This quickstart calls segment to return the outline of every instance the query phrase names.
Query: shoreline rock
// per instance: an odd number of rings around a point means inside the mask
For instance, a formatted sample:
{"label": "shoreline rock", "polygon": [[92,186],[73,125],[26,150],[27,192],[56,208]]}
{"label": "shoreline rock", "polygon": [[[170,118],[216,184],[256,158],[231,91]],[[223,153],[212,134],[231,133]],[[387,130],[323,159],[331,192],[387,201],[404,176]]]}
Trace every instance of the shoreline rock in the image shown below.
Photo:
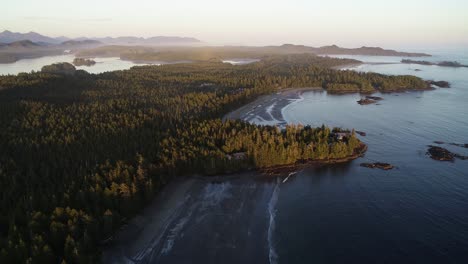
{"label": "shoreline rock", "polygon": [[434,145],[435,144],[441,145],[446,144],[459,147],[464,148],[468,148],[468,143],[447,143],[443,141],[433,141]]}
{"label": "shoreline rock", "polygon": [[464,143],[466,144],[453,143],[449,143],[449,145],[451,145],[464,148],[468,148],[468,144]]}
{"label": "shoreline rock", "polygon": [[434,85],[440,88],[450,88],[450,83],[446,81],[429,81],[427,82],[431,85]]}
{"label": "shoreline rock", "polygon": [[364,98],[357,101],[357,103],[361,105],[367,105],[376,103],[378,101],[371,99]]}
{"label": "shoreline rock", "polygon": [[383,98],[382,97],[374,96],[366,96],[366,99],[378,101],[383,100]]}
{"label": "shoreline rock", "polygon": [[360,131],[355,131],[355,133],[362,136],[366,136],[367,135],[366,132]]}

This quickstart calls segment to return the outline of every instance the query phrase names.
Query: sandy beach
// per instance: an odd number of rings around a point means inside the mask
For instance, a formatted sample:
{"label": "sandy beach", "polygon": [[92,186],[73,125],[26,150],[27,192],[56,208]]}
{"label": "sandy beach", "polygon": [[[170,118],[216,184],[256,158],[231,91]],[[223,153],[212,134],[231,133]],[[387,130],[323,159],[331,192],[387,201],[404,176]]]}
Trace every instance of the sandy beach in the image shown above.
{"label": "sandy beach", "polygon": [[320,87],[306,87],[304,88],[289,88],[280,90],[276,93],[262,96],[250,103],[236,110],[229,113],[223,117],[223,120],[232,119],[241,119],[253,123],[265,125],[277,125],[283,128],[287,123],[284,118],[282,112],[283,108],[295,101],[300,100],[302,93],[314,90],[324,90]]}

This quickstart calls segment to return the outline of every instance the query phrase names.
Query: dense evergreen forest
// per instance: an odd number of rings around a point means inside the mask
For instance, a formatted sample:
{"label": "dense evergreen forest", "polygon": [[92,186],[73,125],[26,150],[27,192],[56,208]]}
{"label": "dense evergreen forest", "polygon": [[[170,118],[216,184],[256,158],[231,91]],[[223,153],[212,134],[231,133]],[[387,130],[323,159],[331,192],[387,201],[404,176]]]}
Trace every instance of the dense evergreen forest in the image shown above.
{"label": "dense evergreen forest", "polygon": [[[311,55],[272,56],[260,62],[241,66],[212,62],[135,67],[129,70],[111,72],[94,75],[62,65],[46,67],[44,72],[26,73],[15,76],[0,76],[0,263],[99,263],[99,248],[122,224],[145,206],[163,186],[175,176],[195,174],[212,175],[252,168],[262,168],[310,160],[326,160],[350,156],[360,144],[354,133],[340,141],[328,127],[290,126],[283,130],[274,127],[253,125],[239,120],[222,122],[220,118],[225,114],[263,94],[270,93],[282,88],[320,86],[331,92],[352,92],[395,91],[409,89],[427,89],[426,82],[411,76],[386,76],[378,74],[333,70],[329,68],[354,61],[318,57]],[[56,74],[65,69],[67,74]]]}

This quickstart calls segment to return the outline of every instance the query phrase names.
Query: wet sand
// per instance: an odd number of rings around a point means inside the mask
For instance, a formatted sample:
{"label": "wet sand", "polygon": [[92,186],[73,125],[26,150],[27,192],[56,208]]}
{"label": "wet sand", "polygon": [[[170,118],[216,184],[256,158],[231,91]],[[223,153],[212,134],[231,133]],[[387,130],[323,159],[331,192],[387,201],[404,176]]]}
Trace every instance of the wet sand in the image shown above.
{"label": "wet sand", "polygon": [[324,90],[320,87],[308,87],[304,88],[290,88],[281,90],[276,93],[262,96],[250,103],[236,110],[229,113],[223,117],[223,120],[230,119],[241,119],[253,123],[265,125],[276,125],[283,127],[287,124],[282,113],[283,108],[291,103],[301,99],[301,96],[303,92],[314,90]]}
{"label": "wet sand", "polygon": [[104,263],[274,263],[276,258],[275,247],[271,244],[274,228],[276,209],[276,203],[281,182],[276,179],[264,180],[254,171],[233,176],[219,177],[214,180],[205,177],[177,179],[168,185],[164,190],[141,215],[134,218],[128,225],[118,232],[112,244],[104,250],[102,259]]}

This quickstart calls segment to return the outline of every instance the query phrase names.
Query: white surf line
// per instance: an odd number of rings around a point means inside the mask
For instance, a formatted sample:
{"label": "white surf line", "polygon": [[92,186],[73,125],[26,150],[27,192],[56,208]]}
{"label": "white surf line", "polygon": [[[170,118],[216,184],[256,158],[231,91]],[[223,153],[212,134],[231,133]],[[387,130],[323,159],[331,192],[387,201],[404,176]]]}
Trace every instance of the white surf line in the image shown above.
{"label": "white surf line", "polygon": [[[281,109],[281,115],[283,119],[286,123],[288,123],[285,117],[284,111],[293,105],[294,105],[304,100],[305,99],[301,92],[298,99],[289,99],[290,103],[285,106]],[[293,122],[291,123],[296,123],[297,125],[298,121],[296,120],[292,120]]]}
{"label": "white surf line", "polygon": [[278,124],[278,120],[268,121],[264,119],[260,116],[258,116],[258,115],[254,117],[246,120],[247,121],[252,123],[252,122],[256,124],[263,125],[267,125],[274,126]]}
{"label": "white surf line", "polygon": [[165,219],[163,228],[159,235],[154,238],[151,242],[136,254],[132,257],[130,258],[133,262],[134,263],[138,263],[140,262],[150,254],[150,258],[152,259],[158,245],[160,244],[161,240],[168,231],[169,227],[173,222],[178,215],[182,212],[182,208],[185,203],[191,198],[191,194],[189,194],[185,196],[183,201],[179,202],[175,209],[172,212],[169,216]]}
{"label": "white surf line", "polygon": [[280,180],[281,179],[277,178],[277,182],[268,205],[269,221],[268,233],[268,237],[269,255],[269,263],[272,264],[277,264],[278,262],[278,256],[275,249],[273,241],[273,237],[275,229],[276,206],[278,199],[280,187]]}
{"label": "white surf line", "polygon": [[231,197],[230,190],[233,186],[229,183],[215,184],[209,184],[204,187],[203,193],[199,194],[194,203],[188,210],[187,215],[179,220],[173,228],[169,230],[164,232],[166,234],[164,244],[163,242],[162,247],[157,254],[156,259],[155,257],[156,249],[152,251],[148,262],[152,263],[154,259],[157,263],[161,257],[168,254],[172,249],[175,243],[177,238],[183,230],[190,219],[196,210],[203,211],[209,211],[215,209],[212,207],[217,207],[224,200]]}
{"label": "white surf line", "polygon": [[[177,223],[169,232],[166,238],[166,240],[163,246],[157,259],[158,261],[160,257],[162,255],[167,255],[171,250],[175,243],[176,238],[177,238],[183,229],[190,219],[195,209],[196,204],[195,206],[194,204],[189,210],[186,216],[180,219]],[[150,263],[152,260],[152,255],[149,261]]]}
{"label": "white surf line", "polygon": [[272,120],[273,121],[279,121],[277,120],[276,120],[274,116],[273,117],[272,112],[277,103],[278,102],[274,102],[274,103],[267,107],[266,109],[266,113],[268,113]]}
{"label": "white surf line", "polygon": [[[201,212],[206,211],[213,211],[224,200],[231,197],[230,190],[233,186],[229,183],[214,184],[210,184],[206,185],[201,194],[199,194],[195,201],[195,203],[189,208],[186,216],[178,220],[177,224],[171,229],[165,232],[166,234],[164,243],[162,243],[162,248],[157,252],[153,250],[151,254],[148,262],[151,263],[155,260],[157,264],[162,256],[169,254],[173,247],[177,239],[189,221],[197,210]],[[156,252],[157,256],[153,256]],[[201,216],[203,217],[207,215]]]}
{"label": "white surf line", "polygon": [[216,184],[210,183],[206,185],[200,198],[198,198],[198,202],[201,204],[200,209],[202,211],[211,211],[217,207],[225,200],[232,197],[231,190],[233,185],[229,182],[222,182],[224,183]]}
{"label": "white surf line", "polygon": [[284,183],[290,178],[290,176],[297,174],[297,172],[293,172],[289,173],[287,177],[281,182]]}

